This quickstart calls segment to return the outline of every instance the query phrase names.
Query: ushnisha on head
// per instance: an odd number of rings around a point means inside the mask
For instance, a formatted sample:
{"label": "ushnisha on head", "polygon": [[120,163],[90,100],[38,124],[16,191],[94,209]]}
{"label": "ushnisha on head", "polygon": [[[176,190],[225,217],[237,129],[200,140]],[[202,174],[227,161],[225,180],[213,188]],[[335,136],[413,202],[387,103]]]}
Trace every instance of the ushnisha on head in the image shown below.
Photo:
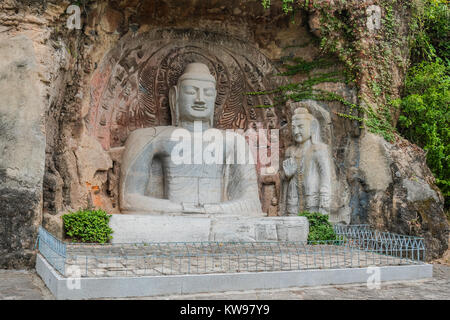
{"label": "ushnisha on head", "polygon": [[320,131],[319,124],[317,120],[313,115],[309,113],[308,109],[303,107],[295,108],[292,118],[292,135],[296,143],[301,144],[309,140],[314,144],[321,142],[320,135]]}
{"label": "ushnisha on head", "polygon": [[179,77],[177,85],[179,87],[182,81],[187,80],[192,80],[209,81],[213,83],[215,88],[216,80],[211,74],[208,68],[205,64],[196,62],[197,63],[191,63],[187,65],[185,69],[183,74]]}
{"label": "ushnisha on head", "polygon": [[205,64],[201,63],[189,63],[186,67],[183,73],[178,80],[177,86],[171,87],[169,99],[172,113],[173,125],[177,126],[185,122],[189,122],[200,121],[209,123],[211,127],[213,123],[214,109],[216,97],[216,81]]}

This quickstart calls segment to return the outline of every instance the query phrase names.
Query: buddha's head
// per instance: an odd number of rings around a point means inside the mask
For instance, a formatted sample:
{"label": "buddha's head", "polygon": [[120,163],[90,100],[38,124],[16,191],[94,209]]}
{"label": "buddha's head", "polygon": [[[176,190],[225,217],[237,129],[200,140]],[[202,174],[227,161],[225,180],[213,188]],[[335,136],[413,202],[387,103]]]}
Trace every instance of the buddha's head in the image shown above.
{"label": "buddha's head", "polygon": [[189,122],[198,121],[207,122],[212,126],[216,96],[216,81],[205,64],[201,63],[191,63],[186,66],[183,74],[179,78],[177,85],[171,88],[169,98],[172,114],[172,125],[178,125],[182,122]]}
{"label": "buddha's head", "polygon": [[306,108],[301,107],[296,109],[292,117],[292,135],[296,143],[301,144],[309,140],[314,144],[320,142],[320,138],[319,125],[317,120],[313,116]]}

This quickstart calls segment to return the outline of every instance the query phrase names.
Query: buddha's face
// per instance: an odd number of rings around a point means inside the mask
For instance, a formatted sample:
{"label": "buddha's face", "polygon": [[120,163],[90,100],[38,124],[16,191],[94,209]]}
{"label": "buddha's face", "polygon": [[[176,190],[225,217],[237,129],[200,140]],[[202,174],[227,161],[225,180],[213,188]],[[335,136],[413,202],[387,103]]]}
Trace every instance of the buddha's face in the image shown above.
{"label": "buddha's face", "polygon": [[178,97],[179,115],[181,120],[195,121],[193,120],[209,121],[213,115],[216,97],[216,93],[215,84],[211,81],[196,79],[188,79],[181,81],[178,87]]}
{"label": "buddha's face", "polygon": [[294,140],[298,143],[302,143],[310,139],[311,137],[311,120],[305,118],[301,119],[296,119],[294,118],[292,122],[292,133]]}

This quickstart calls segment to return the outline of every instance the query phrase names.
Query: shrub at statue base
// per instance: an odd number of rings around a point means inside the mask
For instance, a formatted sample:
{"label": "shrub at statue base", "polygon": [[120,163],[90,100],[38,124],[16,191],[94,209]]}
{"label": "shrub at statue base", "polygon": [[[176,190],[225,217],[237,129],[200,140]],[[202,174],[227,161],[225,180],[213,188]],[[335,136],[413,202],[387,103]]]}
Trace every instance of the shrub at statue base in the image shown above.
{"label": "shrub at statue base", "polygon": [[105,243],[112,239],[113,230],[109,226],[109,222],[111,215],[108,215],[104,210],[80,210],[76,212],[63,215],[64,230],[67,237],[71,238],[73,242]]}
{"label": "shrub at statue base", "polygon": [[309,225],[309,230],[308,241],[318,241],[335,240],[337,239],[332,224],[328,220],[328,216],[317,212],[301,212],[298,216],[304,216],[308,219]]}

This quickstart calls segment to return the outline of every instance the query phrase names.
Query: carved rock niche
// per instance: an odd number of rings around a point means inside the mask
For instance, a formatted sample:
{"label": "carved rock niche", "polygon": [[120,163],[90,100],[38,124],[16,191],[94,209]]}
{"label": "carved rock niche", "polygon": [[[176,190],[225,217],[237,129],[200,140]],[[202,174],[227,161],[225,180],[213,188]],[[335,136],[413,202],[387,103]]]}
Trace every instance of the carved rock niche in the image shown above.
{"label": "carved rock niche", "polygon": [[[120,166],[121,150],[130,132],[139,128],[172,125],[168,96],[170,87],[176,84],[186,65],[192,62],[201,62],[207,65],[217,82],[217,95],[214,119],[214,127],[222,129],[241,129],[246,130],[250,128],[279,129],[279,119],[286,117],[274,108],[262,108],[257,106],[273,104],[273,95],[247,95],[250,92],[270,90],[282,84],[282,79],[276,76],[279,72],[267,57],[247,42],[221,34],[191,30],[159,29],[133,37],[125,37],[106,55],[93,76],[91,84],[91,100],[89,112],[85,119],[89,135],[95,137],[106,151],[110,153],[114,162],[114,168],[109,173],[108,193],[113,197],[112,201],[117,203],[117,175]],[[279,182],[276,176],[260,176],[261,166],[258,159],[258,169],[260,192],[263,210],[271,215],[276,214],[279,194]],[[268,146],[270,155],[270,133]]]}

